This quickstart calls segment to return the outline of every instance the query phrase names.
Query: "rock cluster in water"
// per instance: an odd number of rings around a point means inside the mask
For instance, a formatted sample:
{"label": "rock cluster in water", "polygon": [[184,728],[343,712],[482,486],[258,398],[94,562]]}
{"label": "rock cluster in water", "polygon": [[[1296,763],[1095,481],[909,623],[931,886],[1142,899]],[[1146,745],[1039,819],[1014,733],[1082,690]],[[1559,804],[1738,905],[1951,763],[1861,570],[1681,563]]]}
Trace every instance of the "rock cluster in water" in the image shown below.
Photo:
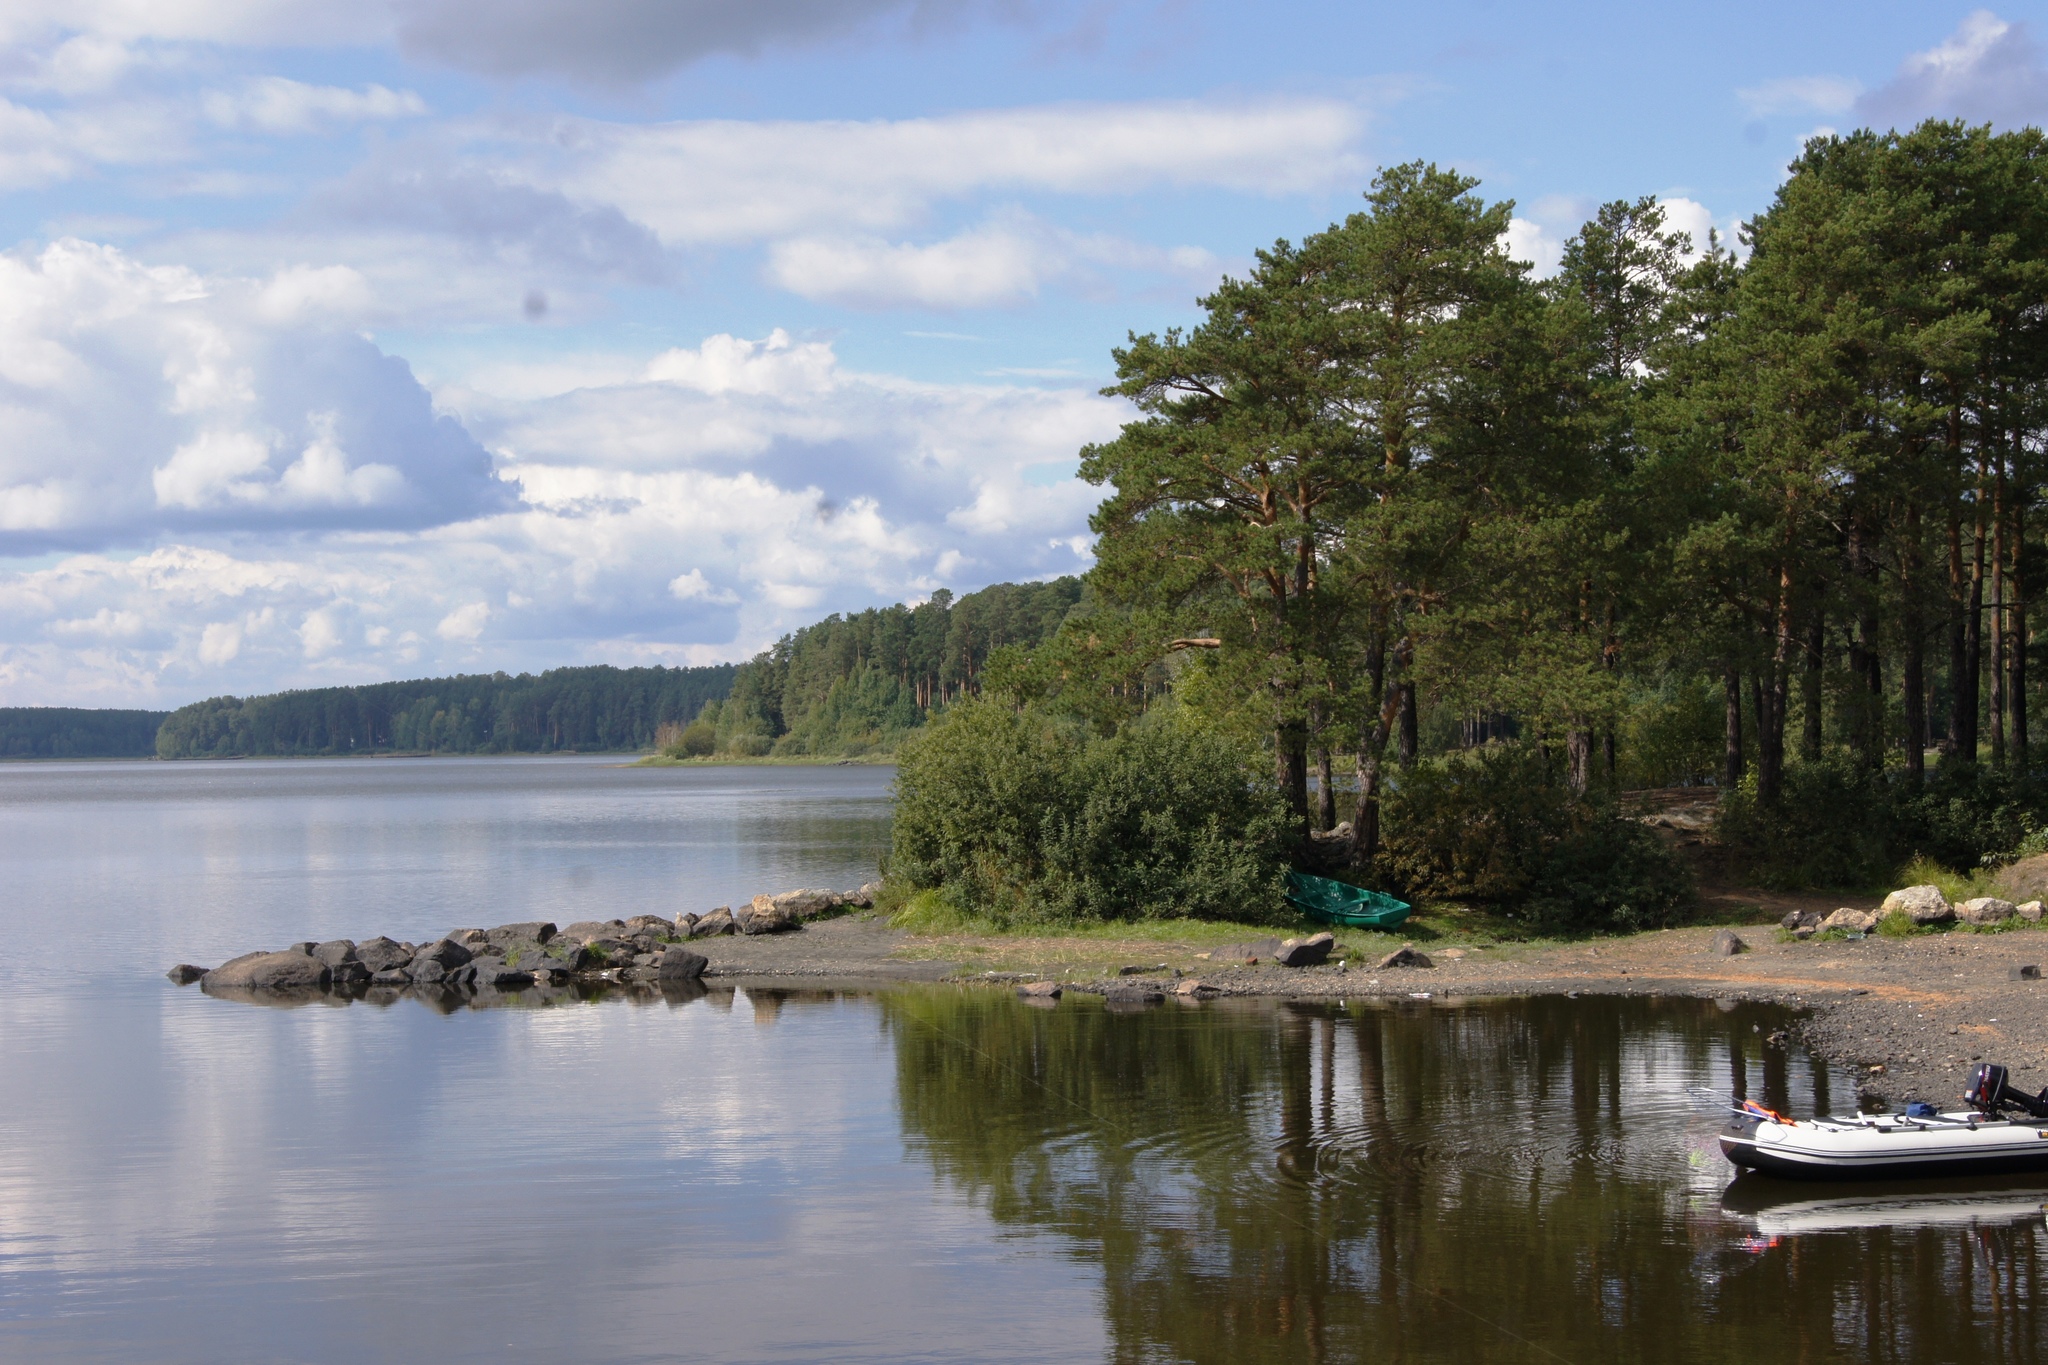
{"label": "rock cluster in water", "polygon": [[581,980],[664,984],[695,981],[708,967],[707,958],[687,947],[689,941],[731,934],[761,935],[789,932],[809,921],[850,908],[871,906],[875,887],[871,884],[853,892],[808,889],[755,897],[747,906],[719,908],[703,915],[686,912],[672,920],[644,914],[623,920],[582,921],[560,928],[548,921],[519,922],[488,929],[461,929],[422,945],[379,937],[364,941],[299,942],[279,951],[249,952],[209,970],[183,963],[167,974],[180,986],[197,981],[208,994],[292,993],[355,988],[515,989],[536,984],[559,985]]}

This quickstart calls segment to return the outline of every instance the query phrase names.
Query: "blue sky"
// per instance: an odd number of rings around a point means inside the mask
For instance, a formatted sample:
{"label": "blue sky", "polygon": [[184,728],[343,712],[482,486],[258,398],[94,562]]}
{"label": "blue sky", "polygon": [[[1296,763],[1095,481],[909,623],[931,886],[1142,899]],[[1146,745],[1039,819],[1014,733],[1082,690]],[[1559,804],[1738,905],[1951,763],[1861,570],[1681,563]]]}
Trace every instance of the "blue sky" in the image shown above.
{"label": "blue sky", "polygon": [[1679,7],[1148,3],[1082,0],[504,0],[488,8],[446,0],[0,0],[0,704],[173,705],[205,695],[456,671],[740,658],[823,613],[1086,568],[1093,491],[1070,477],[1079,447],[1112,434],[1128,413],[1097,393],[1123,334],[1193,321],[1195,297],[1274,237],[1297,238],[1352,210],[1376,166],[1419,158],[1459,167],[1517,206],[1508,248],[1542,268],[1599,201],[1655,193],[1681,227],[1729,231],[1764,205],[1806,135],[1943,114],[2014,127],[2048,119],[2048,59],[2034,14],[1934,4]]}

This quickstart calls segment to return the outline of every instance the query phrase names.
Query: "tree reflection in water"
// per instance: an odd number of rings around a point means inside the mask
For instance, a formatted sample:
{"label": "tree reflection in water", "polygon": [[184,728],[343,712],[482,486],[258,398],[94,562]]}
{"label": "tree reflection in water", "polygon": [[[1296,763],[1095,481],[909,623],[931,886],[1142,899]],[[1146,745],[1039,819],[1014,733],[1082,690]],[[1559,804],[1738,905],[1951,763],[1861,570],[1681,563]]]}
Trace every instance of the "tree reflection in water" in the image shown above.
{"label": "tree reflection in water", "polygon": [[[1057,1233],[1071,1254],[1099,1266],[1116,1359],[1237,1362],[1351,1360],[2036,1360],[2045,1338],[2032,1305],[2045,1253],[2040,1216],[1901,1226],[1850,1225],[1772,1238],[1721,1200],[1732,1173],[1713,1144],[1729,1096],[1751,1093],[1774,1107],[1812,1114],[1855,1094],[1846,1079],[1767,1039],[1789,1016],[1760,1006],[1632,998],[1338,1006],[1236,1002],[1117,1015],[1084,1001],[1046,1012],[985,990],[886,994],[905,1136],[938,1175],[1012,1227]],[[1784,1186],[1763,1199],[1826,1197],[1825,1187]]]}

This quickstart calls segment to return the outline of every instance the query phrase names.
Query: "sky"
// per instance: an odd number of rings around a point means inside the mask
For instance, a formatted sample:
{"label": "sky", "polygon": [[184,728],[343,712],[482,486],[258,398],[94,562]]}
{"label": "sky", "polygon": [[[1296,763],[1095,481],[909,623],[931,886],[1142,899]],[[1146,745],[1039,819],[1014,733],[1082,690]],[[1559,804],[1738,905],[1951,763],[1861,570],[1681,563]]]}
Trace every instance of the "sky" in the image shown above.
{"label": "sky", "polygon": [[1134,415],[1102,389],[1124,337],[1198,322],[1198,297],[1276,238],[1297,240],[1356,210],[1378,167],[1419,159],[1458,168],[1516,207],[1507,247],[1542,273],[1599,202],[1651,194],[1699,241],[1764,209],[1806,136],[1944,116],[2014,128],[2048,122],[2048,15],[1940,2],[1674,5],[1128,0],[0,0],[0,705],[171,706],[210,696],[461,672],[737,661],[825,614],[1087,569],[1097,491],[1073,477],[1079,451]]}

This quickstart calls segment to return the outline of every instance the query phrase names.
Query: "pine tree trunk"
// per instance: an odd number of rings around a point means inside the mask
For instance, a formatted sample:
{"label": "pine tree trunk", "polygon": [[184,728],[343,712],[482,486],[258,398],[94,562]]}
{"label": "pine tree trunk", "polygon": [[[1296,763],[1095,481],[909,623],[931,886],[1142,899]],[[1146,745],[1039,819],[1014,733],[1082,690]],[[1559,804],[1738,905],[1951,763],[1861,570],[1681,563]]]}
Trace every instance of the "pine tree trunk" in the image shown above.
{"label": "pine tree trunk", "polygon": [[1287,721],[1277,726],[1275,732],[1276,782],[1298,836],[1306,837],[1309,817],[1307,785],[1307,726],[1301,721]]}
{"label": "pine tree trunk", "polygon": [[1809,625],[1804,646],[1802,681],[1803,722],[1800,755],[1804,762],[1817,762],[1822,756],[1824,738],[1823,721],[1823,675],[1826,619],[1824,611],[1816,610]]}
{"label": "pine tree trunk", "polygon": [[1949,706],[1942,746],[1944,756],[1954,760],[1961,756],[1963,698],[1964,694],[1967,653],[1964,625],[1967,603],[1967,591],[1963,569],[1959,519],[1952,510],[1948,522],[1950,620],[1949,641]]}
{"label": "pine tree trunk", "polygon": [[1566,743],[1569,788],[1575,795],[1584,796],[1589,789],[1593,735],[1589,729],[1573,728],[1567,732]]}
{"label": "pine tree trunk", "polygon": [[2029,763],[2027,721],[2027,678],[2026,661],[2028,633],[2023,556],[2025,545],[2024,509],[2015,509],[2012,558],[2010,621],[2007,708],[2011,732],[2012,760],[2018,770],[2025,773]]}
{"label": "pine tree trunk", "polygon": [[1419,727],[1416,695],[1413,681],[1401,683],[1398,749],[1398,758],[1401,768],[1411,768],[1417,760],[1419,751]]}
{"label": "pine tree trunk", "polygon": [[1325,833],[1334,828],[1337,822],[1332,753],[1325,743],[1317,747],[1315,755],[1316,762],[1317,796],[1315,807],[1315,830]]}
{"label": "pine tree trunk", "polygon": [[1907,776],[1916,787],[1924,780],[1924,756],[1928,738],[1924,668],[1924,642],[1916,595],[1920,548],[1920,519],[1918,507],[1909,505],[1906,512],[1906,533],[1900,561],[1902,616],[1901,666]]}
{"label": "pine tree trunk", "polygon": [[1977,761],[1980,736],[1981,683],[1983,662],[1982,637],[1984,593],[1985,526],[1981,511],[1975,521],[1963,624],[1963,684],[1956,688],[1959,725],[1957,729],[1958,756],[1962,761],[1973,764]]}
{"label": "pine tree trunk", "polygon": [[1741,783],[1745,769],[1742,722],[1741,681],[1739,672],[1731,667],[1724,675],[1725,695],[1723,788],[1731,791]]}

